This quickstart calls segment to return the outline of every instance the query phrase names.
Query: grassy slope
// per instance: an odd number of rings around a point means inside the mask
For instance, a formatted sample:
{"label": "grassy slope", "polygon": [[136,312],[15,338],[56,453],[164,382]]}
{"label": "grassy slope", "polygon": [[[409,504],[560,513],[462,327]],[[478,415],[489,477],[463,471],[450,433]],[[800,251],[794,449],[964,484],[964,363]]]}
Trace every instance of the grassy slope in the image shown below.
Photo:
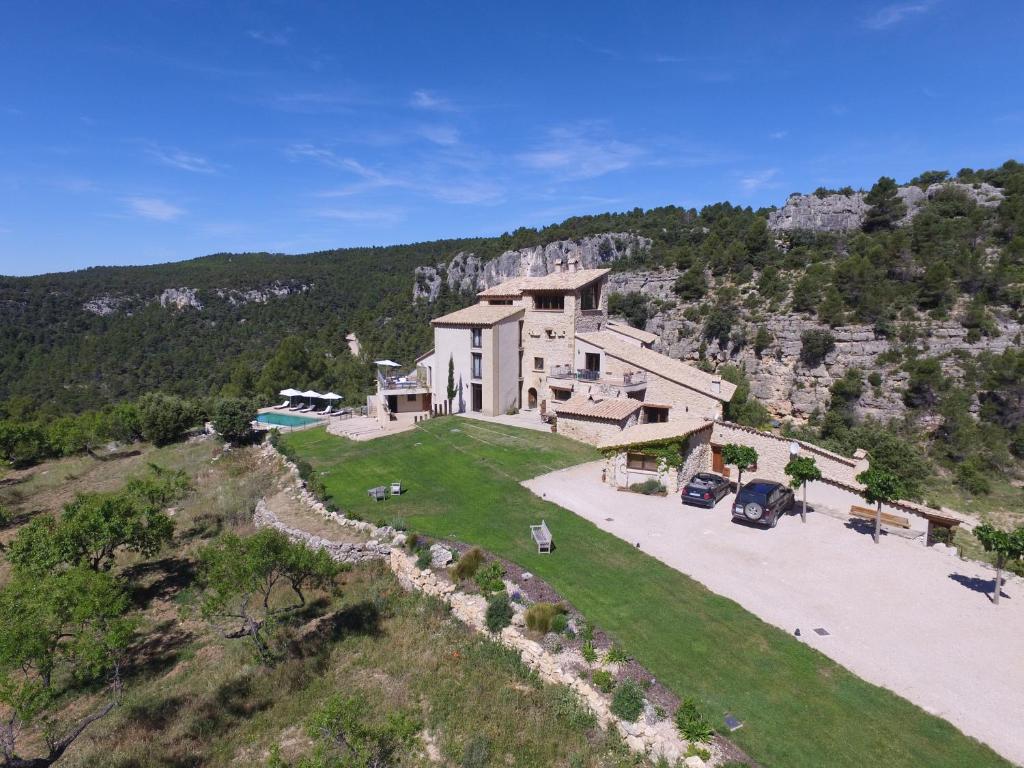
{"label": "grassy slope", "polygon": [[[732,736],[751,756],[769,766],[922,766],[995,766],[1008,764],[984,746],[903,699],[863,681],[825,657],[684,576],[566,510],[535,497],[517,482],[545,471],[596,458],[594,451],[561,437],[452,418],[429,421],[413,432],[358,444],[316,430],[291,434],[286,442],[320,472],[328,490],[340,506],[371,519],[405,517],[414,530],[478,544],[525,566],[553,585],[582,612],[620,640],[632,654],[679,694],[700,697],[715,717],[730,710],[747,724]],[[554,532],[558,551],[551,556],[536,555],[527,527],[545,517]],[[365,489],[400,478],[410,489],[408,495],[382,503],[370,501]]]}
{"label": "grassy slope", "polygon": [[[21,474],[23,482],[0,488],[0,498],[21,522],[35,514],[53,514],[79,491],[117,488],[127,476],[144,470],[147,460],[187,471],[196,491],[177,505],[175,542],[150,562],[131,556],[119,558],[117,570],[130,577],[141,626],[126,667],[124,705],[89,728],[59,765],[69,768],[183,768],[187,766],[265,766],[269,746],[278,743],[289,762],[310,750],[304,726],[310,714],[330,695],[364,693],[371,716],[382,718],[389,711],[408,710],[430,734],[444,765],[460,765],[467,744],[482,740],[492,765],[621,768],[637,765],[618,740],[590,728],[563,700],[564,688],[540,684],[515,655],[469,631],[436,602],[402,592],[389,570],[379,565],[358,568],[342,577],[340,595],[318,594],[298,622],[279,631],[277,647],[309,630],[301,625],[316,615],[336,615],[335,631],[326,642],[304,642],[302,652],[269,669],[256,665],[246,641],[225,640],[212,627],[181,606],[189,604],[197,548],[222,529],[248,533],[253,503],[273,488],[275,479],[252,450],[237,450],[223,457],[214,441],[142,449],[138,456],[103,463],[87,457],[51,462]],[[403,755],[398,764],[404,768],[436,765],[419,752]],[[380,610],[379,622],[360,620],[368,605]],[[0,530],[0,539],[10,539],[14,529]],[[81,710],[91,699],[86,693],[76,706]]]}

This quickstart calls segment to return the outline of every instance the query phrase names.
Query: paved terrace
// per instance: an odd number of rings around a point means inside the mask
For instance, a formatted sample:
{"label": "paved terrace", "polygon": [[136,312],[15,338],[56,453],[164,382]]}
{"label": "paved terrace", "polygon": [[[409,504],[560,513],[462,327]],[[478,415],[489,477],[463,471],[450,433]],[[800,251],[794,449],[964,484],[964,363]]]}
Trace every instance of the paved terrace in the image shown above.
{"label": "paved terrace", "polygon": [[799,628],[801,639],[866,680],[889,689],[983,741],[1013,761],[1024,764],[1024,729],[1020,720],[1024,707],[1024,582],[1011,576],[1004,587],[1000,606],[994,607],[985,593],[991,589],[995,571],[889,534],[876,546],[867,531],[848,528],[838,508],[810,514],[804,526],[798,516],[784,518],[775,529],[765,530],[730,522],[730,493],[714,511],[682,506],[678,497],[649,497],[616,490],[600,482],[603,462],[595,462],[540,476],[523,484],[535,493],[582,516],[734,601],[764,620],[791,633]]}

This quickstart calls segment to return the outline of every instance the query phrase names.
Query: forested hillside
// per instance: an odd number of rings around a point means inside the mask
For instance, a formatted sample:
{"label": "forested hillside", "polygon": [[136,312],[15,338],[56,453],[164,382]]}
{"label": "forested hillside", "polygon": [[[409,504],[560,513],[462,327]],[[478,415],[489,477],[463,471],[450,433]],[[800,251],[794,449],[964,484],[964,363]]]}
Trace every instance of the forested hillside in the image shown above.
{"label": "forested hillside", "polygon": [[[900,433],[914,449],[956,470],[960,485],[982,492],[1024,456],[1024,362],[1020,334],[1024,296],[1024,165],[1010,160],[994,170],[928,171],[901,186],[885,176],[868,191],[822,189],[788,200],[784,208],[756,210],[723,203],[690,210],[673,206],[578,217],[538,230],[524,228],[500,237],[441,241],[389,247],[346,249],[295,256],[276,254],[220,254],[179,263],[131,268],[98,268],[26,278],[0,278],[0,416],[23,421],[99,408],[157,390],[201,400],[218,394],[268,397],[282,386],[331,388],[358,403],[372,383],[370,360],[385,355],[407,364],[430,346],[429,318],[472,301],[473,285],[444,266],[474,255],[485,262],[504,252],[607,233],[635,234],[640,245],[614,254],[612,310],[659,334],[665,352],[750,382],[748,402],[735,404],[731,417],[757,424],[790,416],[813,437],[843,451],[874,440],[864,432],[877,418],[894,425],[873,435]],[[432,301],[413,301],[418,267],[430,268],[440,287]],[[343,338],[355,331],[366,353],[360,361],[350,355]]]}

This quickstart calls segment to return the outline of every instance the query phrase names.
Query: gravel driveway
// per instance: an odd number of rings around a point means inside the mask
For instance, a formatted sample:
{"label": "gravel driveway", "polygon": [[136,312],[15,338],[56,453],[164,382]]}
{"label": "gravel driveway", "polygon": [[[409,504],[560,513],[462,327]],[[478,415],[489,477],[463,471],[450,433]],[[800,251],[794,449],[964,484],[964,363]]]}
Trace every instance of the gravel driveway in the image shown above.
{"label": "gravel driveway", "polygon": [[616,490],[600,483],[602,461],[539,476],[523,484],[533,492],[572,511],[706,585],[710,590],[732,599],[762,619],[791,633],[800,629],[800,639],[868,681],[886,687],[985,742],[1012,761],[1024,764],[1024,730],[1020,719],[1024,709],[1024,582],[1012,576],[1004,586],[1000,606],[994,607],[985,593],[991,589],[994,571],[889,534],[876,546],[869,535],[849,528],[841,518],[811,513],[805,526],[797,516],[783,518],[775,529],[767,530],[730,522],[731,493],[713,511],[682,505],[677,497],[649,497]]}

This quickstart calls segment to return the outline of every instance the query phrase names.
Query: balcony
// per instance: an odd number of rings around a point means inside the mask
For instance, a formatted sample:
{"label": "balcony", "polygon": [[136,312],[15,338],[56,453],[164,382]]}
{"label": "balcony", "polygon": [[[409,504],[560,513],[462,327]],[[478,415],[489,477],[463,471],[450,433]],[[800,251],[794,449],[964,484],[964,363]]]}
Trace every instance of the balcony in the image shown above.
{"label": "balcony", "polygon": [[554,379],[571,379],[591,383],[598,383],[610,387],[616,387],[626,391],[633,391],[646,388],[647,382],[647,371],[635,371],[627,372],[620,376],[612,376],[595,370],[581,369],[574,370],[568,365],[555,365],[550,367],[547,378]]}
{"label": "balcony", "polygon": [[405,376],[385,376],[377,374],[377,391],[384,395],[393,394],[422,394],[430,392],[429,384],[424,370],[419,375],[413,374]]}

